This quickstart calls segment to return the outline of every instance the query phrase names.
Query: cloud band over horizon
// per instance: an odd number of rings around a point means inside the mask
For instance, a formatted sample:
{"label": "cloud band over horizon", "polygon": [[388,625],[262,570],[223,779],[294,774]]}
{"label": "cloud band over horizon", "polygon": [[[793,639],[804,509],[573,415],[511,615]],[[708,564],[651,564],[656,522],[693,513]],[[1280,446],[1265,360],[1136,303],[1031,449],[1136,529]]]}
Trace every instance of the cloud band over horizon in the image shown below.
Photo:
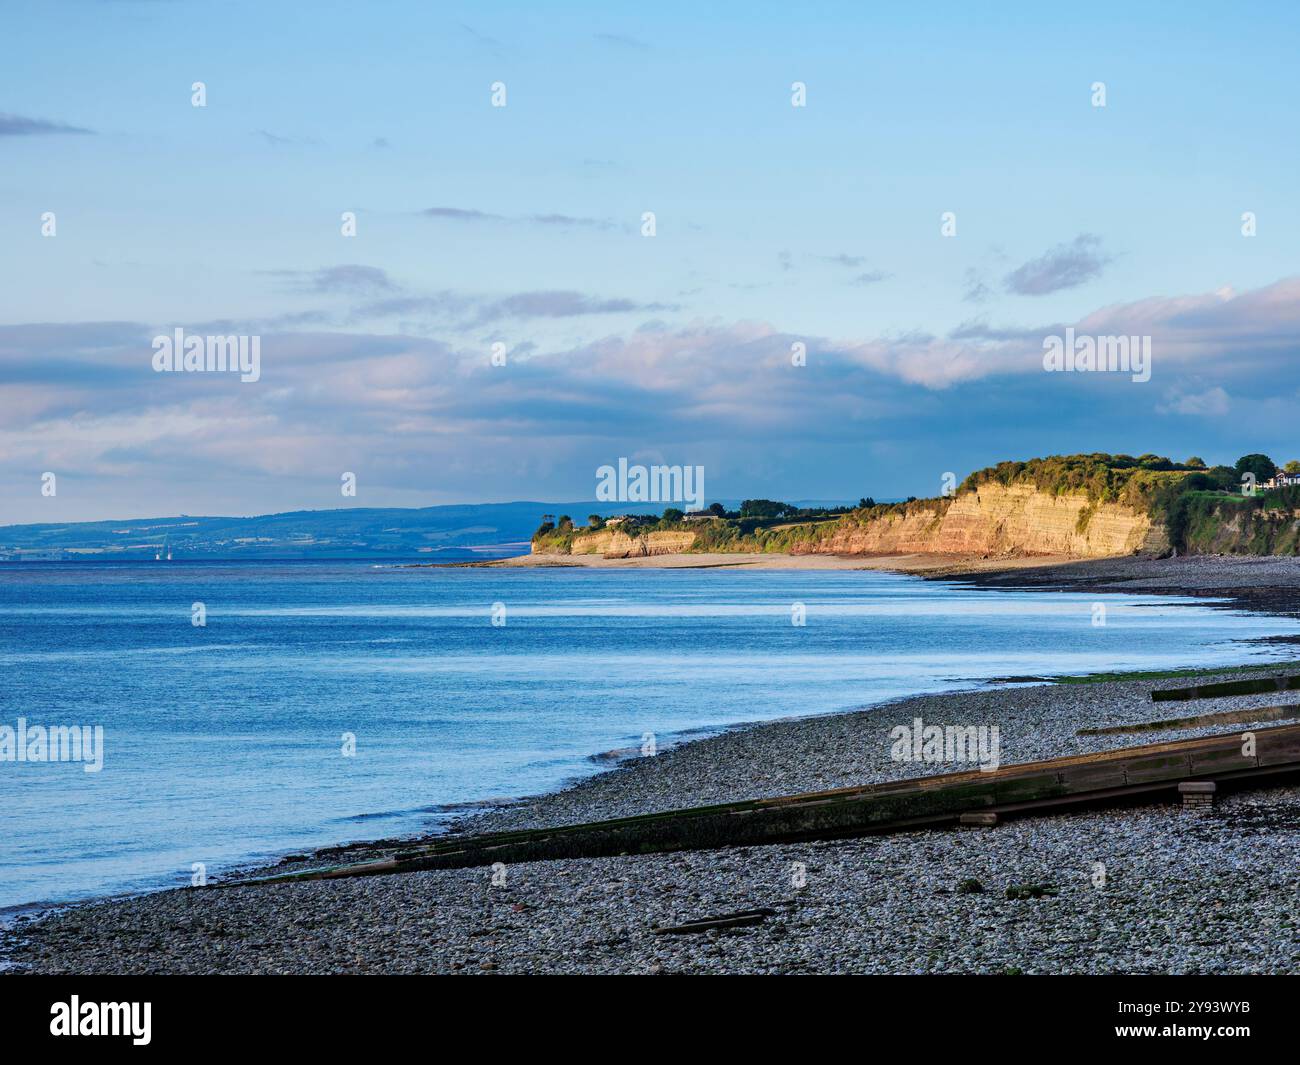
{"label": "cloud band over horizon", "polygon": [[[920,332],[865,340],[799,336],[762,322],[646,322],[567,349],[541,351],[526,343],[507,350],[506,365],[492,365],[487,348],[465,340],[362,331],[278,331],[262,334],[263,379],[253,386],[196,375],[151,373],[149,342],[158,327],[128,322],[0,325],[0,446],[8,502],[0,521],[42,521],[36,477],[55,468],[70,487],[92,481],[103,488],[71,513],[96,517],[157,511],[148,499],[173,498],[177,512],[247,512],[329,505],[340,470],[357,471],[362,490],[353,505],[419,505],[532,497],[581,498],[595,468],[618,457],[707,465],[716,494],[838,497],[924,495],[937,467],[963,472],[1005,458],[1031,458],[1008,427],[1052,433],[1064,442],[1056,450],[1160,450],[1163,440],[1178,440],[1188,452],[1212,453],[1238,400],[1249,401],[1262,448],[1290,430],[1290,418],[1257,395],[1257,382],[1285,374],[1300,353],[1300,276],[1237,295],[1227,290],[1099,308],[1069,326],[1081,333],[1153,336],[1153,381],[1139,386],[1121,376],[1064,379],[1042,372],[1043,338],[1066,326],[999,330],[974,323],[941,337]],[[184,324],[188,333],[258,332],[257,321]],[[353,268],[318,276],[377,282]],[[594,298],[573,301],[576,308],[597,312],[611,303]],[[791,349],[806,344],[807,366],[792,365]],[[999,428],[979,427],[995,411]]]}

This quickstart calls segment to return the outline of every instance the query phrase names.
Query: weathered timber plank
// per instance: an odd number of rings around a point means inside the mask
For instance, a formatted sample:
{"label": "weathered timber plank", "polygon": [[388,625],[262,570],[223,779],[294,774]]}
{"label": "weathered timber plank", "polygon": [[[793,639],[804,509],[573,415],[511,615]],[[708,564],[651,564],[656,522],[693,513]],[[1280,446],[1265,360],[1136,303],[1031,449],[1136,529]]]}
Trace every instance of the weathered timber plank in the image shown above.
{"label": "weathered timber plank", "polygon": [[1197,699],[1300,689],[1300,675],[1291,675],[1248,679],[1169,689],[1155,689],[1150,693],[1153,702],[1172,701],[1185,701]]}
{"label": "weathered timber plank", "polygon": [[1300,704],[1292,703],[1280,705],[1210,713],[1099,728],[1084,728],[1076,731],[1079,736],[1133,733],[1209,725],[1254,722],[1300,717]]}
{"label": "weathered timber plank", "polygon": [[1175,791],[1181,781],[1217,777],[1237,780],[1255,773],[1300,767],[1300,724],[1254,730],[1255,753],[1243,755],[1242,733],[1229,733],[1004,767],[992,772],[967,772],[651,814],[587,824],[450,838],[403,852],[382,861],[276,876],[273,880],[371,875],[510,862],[754,845],[839,837],[939,824],[956,824],[962,814],[1043,808],[1154,790]]}

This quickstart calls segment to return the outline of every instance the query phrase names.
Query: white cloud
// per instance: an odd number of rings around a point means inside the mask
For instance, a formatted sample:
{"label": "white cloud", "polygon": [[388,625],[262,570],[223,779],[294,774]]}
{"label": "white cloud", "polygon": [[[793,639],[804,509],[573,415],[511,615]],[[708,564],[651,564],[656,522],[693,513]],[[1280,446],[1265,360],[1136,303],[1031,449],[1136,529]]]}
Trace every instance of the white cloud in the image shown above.
{"label": "white cloud", "polygon": [[1175,391],[1168,392],[1156,408],[1158,413],[1186,415],[1207,415],[1218,416],[1228,413],[1230,406],[1230,396],[1221,386],[1215,386],[1200,392],[1186,393]]}

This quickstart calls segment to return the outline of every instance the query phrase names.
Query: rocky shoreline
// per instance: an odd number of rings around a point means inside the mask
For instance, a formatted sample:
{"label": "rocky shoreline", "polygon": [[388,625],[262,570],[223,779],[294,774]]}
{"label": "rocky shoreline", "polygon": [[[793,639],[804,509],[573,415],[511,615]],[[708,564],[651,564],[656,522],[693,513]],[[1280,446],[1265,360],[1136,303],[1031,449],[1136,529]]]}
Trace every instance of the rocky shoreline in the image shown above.
{"label": "rocky shoreline", "polygon": [[1157,558],[1141,556],[1075,560],[1061,555],[910,553],[866,556],[825,554],[703,553],[697,552],[610,558],[593,555],[531,554],[489,561],[441,564],[456,567],[654,569],[876,570],[907,573],[926,578],[1021,590],[1129,593],[1223,597],[1239,608],[1300,617],[1300,556],[1190,556]]}
{"label": "rocky shoreline", "polygon": [[[1300,861],[1300,787],[1286,786],[1229,795],[1206,817],[1161,804],[1012,821],[990,829],[941,830],[787,846],[527,863],[503,869],[441,870],[393,876],[176,891],[87,904],[14,925],[0,943],[14,970],[42,973],[511,972],[595,973],[868,972],[1293,972],[1300,968]],[[744,726],[631,761],[561,791],[464,818],[455,832],[553,825],[948,771],[891,760],[889,729],[918,717],[933,724],[998,725],[1004,764],[1253,727],[1251,722],[1165,729],[1151,734],[1078,735],[1080,729],[1151,721],[1171,716],[1149,693],[1176,680],[1131,679],[1097,683],[1012,686],[912,698],[862,711]],[[1296,560],[1228,560],[1096,562],[972,578],[980,582],[1111,591],[1228,595],[1242,606],[1294,614],[1300,567]],[[655,927],[756,907],[773,911],[760,924],[698,934],[656,934]],[[283,864],[277,870],[391,854],[396,842],[382,840]],[[1245,711],[1288,701],[1283,693],[1199,700],[1194,712]],[[1266,667],[1224,679],[1278,671]]]}
{"label": "rocky shoreline", "polygon": [[1033,590],[1203,596],[1226,598],[1234,608],[1300,617],[1300,557],[1262,556],[1191,556],[1161,558],[1129,557],[1053,563],[1026,568],[972,569],[960,565],[923,574],[991,587]]}

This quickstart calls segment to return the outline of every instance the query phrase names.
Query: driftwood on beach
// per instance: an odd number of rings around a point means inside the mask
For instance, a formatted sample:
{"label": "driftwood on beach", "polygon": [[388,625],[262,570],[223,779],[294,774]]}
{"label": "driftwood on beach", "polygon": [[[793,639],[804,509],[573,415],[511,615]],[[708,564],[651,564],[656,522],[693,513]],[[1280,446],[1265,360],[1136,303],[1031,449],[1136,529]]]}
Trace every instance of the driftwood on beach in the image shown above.
{"label": "driftwood on beach", "polygon": [[1178,796],[1179,783],[1211,780],[1223,786],[1258,784],[1300,770],[1300,725],[1287,725],[1015,765],[991,771],[974,771],[671,811],[583,824],[448,838],[382,860],[273,876],[256,883],[379,875],[432,869],[793,842],[959,824],[963,814],[986,812],[1005,818],[1052,811],[1065,806]]}

